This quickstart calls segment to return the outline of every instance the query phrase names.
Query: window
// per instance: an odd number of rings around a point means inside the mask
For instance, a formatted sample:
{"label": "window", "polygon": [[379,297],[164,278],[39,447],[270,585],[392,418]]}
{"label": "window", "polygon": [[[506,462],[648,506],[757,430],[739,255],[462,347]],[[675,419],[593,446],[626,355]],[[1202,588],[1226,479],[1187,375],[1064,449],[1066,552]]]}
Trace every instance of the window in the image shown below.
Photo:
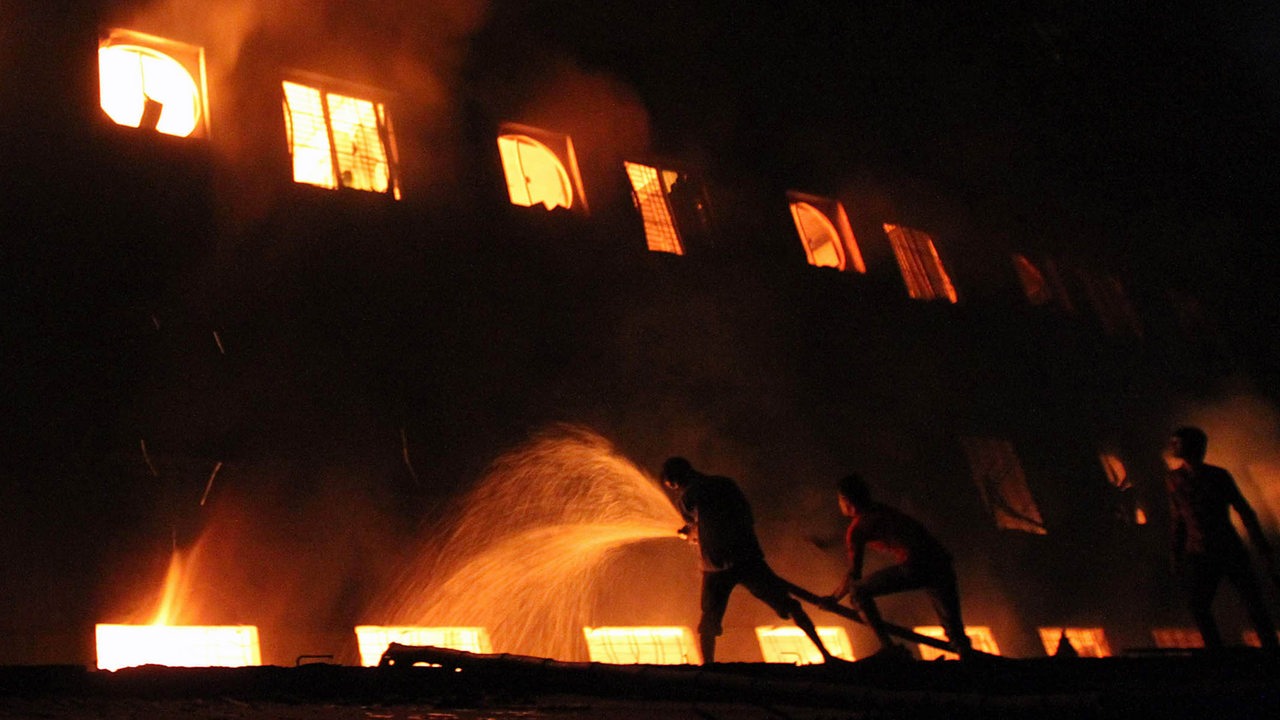
{"label": "window", "polygon": [[821,267],[831,267],[841,270],[851,269],[864,274],[866,269],[843,206],[838,201],[791,191],[787,195],[793,220],[810,265]]}
{"label": "window", "polygon": [[[970,640],[974,650],[992,655],[999,655],[1000,651],[990,627],[984,626],[967,626],[965,628],[965,634]],[[931,661],[939,658],[955,660],[959,658],[958,654],[921,644],[918,648],[922,660]],[[947,639],[945,630],[940,626],[917,626],[912,629],[918,634],[942,640]]]}
{"label": "window", "polygon": [[1157,648],[1166,649],[1198,649],[1204,647],[1203,639],[1198,629],[1189,627],[1160,627],[1152,629],[1152,636]]}
{"label": "window", "polygon": [[362,666],[377,666],[390,643],[413,646],[430,646],[486,654],[493,652],[487,629],[482,627],[427,627],[405,626],[375,626],[364,625],[355,627]]}
{"label": "window", "polygon": [[240,667],[261,665],[258,630],[257,626],[196,626],[97,624],[95,630],[97,665],[99,670],[112,670],[150,664],[178,667]]}
{"label": "window", "polygon": [[911,298],[924,300],[945,299],[952,303],[957,302],[957,294],[938,253],[932,237],[925,232],[892,224],[883,224],[884,229],[890,241]]}
{"label": "window", "polygon": [[1038,306],[1048,304],[1053,298],[1053,293],[1047,280],[1038,268],[1025,256],[1015,253],[1012,258],[1017,275],[1027,298],[1030,303]]}
{"label": "window", "polygon": [[615,664],[701,664],[701,657],[691,629],[687,627],[583,627],[591,662]]}
{"label": "window", "polygon": [[962,442],[975,482],[983,499],[999,528],[1022,531],[1035,534],[1047,534],[1038,508],[1030,492],[1023,469],[1011,443],[1004,439],[984,437],[965,437]]}
{"label": "window", "polygon": [[205,136],[208,131],[205,85],[204,51],[200,48],[123,29],[113,29],[100,41],[98,54],[100,105],[105,114],[117,124],[180,137]]}
{"label": "window", "polygon": [[633,199],[642,217],[647,245],[651,251],[682,255],[686,252],[688,239],[702,237],[709,229],[709,213],[704,191],[696,179],[687,173],[624,161],[624,166],[633,189]]}
{"label": "window", "polygon": [[586,212],[586,203],[572,142],[569,137],[515,124],[503,124],[500,129],[498,144],[511,204],[527,207],[542,204],[548,211],[558,207]]}
{"label": "window", "polygon": [[1079,657],[1099,658],[1104,657],[1110,657],[1112,653],[1102,628],[1054,627],[1041,627],[1037,629],[1046,654],[1052,656],[1057,654],[1061,642],[1067,641]]}
{"label": "window", "polygon": [[328,91],[322,87],[286,81],[282,83],[284,98],[284,115],[288,145],[292,160],[294,181],[330,189],[342,188],[388,194],[400,199],[395,151],[391,124],[383,103]]}
{"label": "window", "polygon": [[[756,626],[756,633],[764,661],[768,663],[783,663],[799,665],[817,664],[823,662],[821,652],[801,629],[795,626]],[[833,626],[820,626],[815,629],[826,648],[836,657],[851,661],[855,660],[847,633],[843,627]]]}

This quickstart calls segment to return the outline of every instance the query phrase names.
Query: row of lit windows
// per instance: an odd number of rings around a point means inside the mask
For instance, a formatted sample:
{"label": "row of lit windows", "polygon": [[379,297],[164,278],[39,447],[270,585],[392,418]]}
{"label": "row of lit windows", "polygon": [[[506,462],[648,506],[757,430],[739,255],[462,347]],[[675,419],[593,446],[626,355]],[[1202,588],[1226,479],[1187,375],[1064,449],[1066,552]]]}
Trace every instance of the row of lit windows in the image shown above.
{"label": "row of lit windows", "polygon": [[[374,100],[331,91],[324,83],[282,82],[283,113],[294,181],[330,189],[344,188],[400,196],[394,135],[386,107]],[[115,123],[181,137],[203,137],[209,135],[204,49],[127,30],[113,30],[101,40],[99,54],[101,108]],[[497,143],[511,203],[528,207],[563,208],[586,214],[587,200],[570,137],[515,124],[502,125]],[[702,185],[688,173],[629,161],[624,163],[649,250],[684,255],[689,236],[705,230],[709,224],[708,202]],[[840,201],[791,191],[787,197],[797,232],[810,265],[866,273],[866,268],[847,215]],[[932,239],[924,232],[894,225],[884,226],[912,298],[956,300],[956,293]]]}
{"label": "row of lit windows", "polygon": [[[96,629],[97,666],[104,671],[149,664],[195,667],[240,667],[261,665],[257,627],[253,626],[191,626],[99,624]],[[590,661],[611,664],[702,664],[701,654],[691,628],[681,626],[583,627]],[[355,628],[362,666],[377,666],[392,643],[414,648],[431,647],[488,655],[494,652],[486,627],[359,626]],[[764,662],[804,665],[822,662],[821,653],[797,626],[757,626],[755,632]],[[1113,655],[1103,627],[1038,627],[1038,635],[1046,654],[1099,658]],[[1195,628],[1163,627],[1151,630],[1155,646],[1162,649],[1203,648],[1201,635]],[[845,628],[837,626],[821,626],[816,629],[823,643],[834,656],[851,661],[856,659]],[[1001,652],[990,626],[966,626],[966,633],[975,649],[995,656]],[[918,646],[922,660],[955,659],[954,653],[922,644]],[[917,626],[914,633],[945,641],[945,631],[941,626]],[[1257,633],[1249,630],[1241,637],[1246,645],[1259,646]]]}
{"label": "row of lit windows", "polygon": [[[331,90],[324,81],[307,83],[289,80],[281,84],[285,131],[294,181],[328,189],[341,188],[401,196],[392,123],[384,103]],[[118,28],[101,39],[99,54],[101,108],[116,123],[182,137],[203,137],[209,135],[204,52],[201,48]],[[586,215],[589,206],[570,137],[510,122],[499,127],[498,148],[511,204],[528,207],[563,208]],[[700,182],[688,173],[629,161],[623,164],[650,251],[684,255],[690,237],[709,227],[708,201]],[[792,191],[786,197],[808,264],[864,274],[867,270],[846,211],[839,200]],[[911,299],[957,301],[957,291],[930,234],[894,224],[883,225]],[[1141,324],[1118,278],[1077,270],[1082,291],[1110,335],[1142,336]],[[1023,255],[1013,255],[1013,266],[1028,301],[1035,305],[1055,304],[1068,312],[1075,310],[1059,267],[1049,259],[1040,267]]]}

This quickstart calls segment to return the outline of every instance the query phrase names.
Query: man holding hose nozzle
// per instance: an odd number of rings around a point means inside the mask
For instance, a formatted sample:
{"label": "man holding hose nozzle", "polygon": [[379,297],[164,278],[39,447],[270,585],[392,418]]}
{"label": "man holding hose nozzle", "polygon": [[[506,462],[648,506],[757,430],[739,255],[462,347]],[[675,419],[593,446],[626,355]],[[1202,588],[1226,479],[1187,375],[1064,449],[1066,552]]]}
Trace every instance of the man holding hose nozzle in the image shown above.
{"label": "man holding hose nozzle", "polygon": [[681,457],[673,457],[664,462],[661,478],[667,487],[680,492],[677,506],[688,524],[676,532],[683,538],[696,539],[702,559],[701,618],[698,627],[703,664],[714,664],[716,639],[722,632],[721,624],[732,590],[739,584],[768,605],[783,619],[791,618],[818,648],[826,662],[838,661],[821,642],[813,622],[790,592],[790,586],[768,566],[754,529],[753,513],[745,496],[734,481],[726,477],[706,475],[694,469],[689,461]]}

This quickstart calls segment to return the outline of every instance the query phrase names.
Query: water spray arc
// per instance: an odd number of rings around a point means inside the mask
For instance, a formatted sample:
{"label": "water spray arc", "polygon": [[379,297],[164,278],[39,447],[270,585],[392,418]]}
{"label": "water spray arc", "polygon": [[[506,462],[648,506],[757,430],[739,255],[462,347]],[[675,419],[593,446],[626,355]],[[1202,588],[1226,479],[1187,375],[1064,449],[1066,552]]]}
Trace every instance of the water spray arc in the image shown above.
{"label": "water spray arc", "polygon": [[[657,539],[678,540],[673,532],[683,521],[658,483],[621,454],[605,439],[590,430],[573,426],[558,426],[497,459],[477,486],[458,501],[449,531],[427,541],[388,602],[380,609],[386,619],[421,626],[487,626],[496,650],[568,660],[585,659],[581,628],[592,624],[600,585],[607,580],[609,562],[629,545]],[[627,578],[642,588],[644,578]]]}

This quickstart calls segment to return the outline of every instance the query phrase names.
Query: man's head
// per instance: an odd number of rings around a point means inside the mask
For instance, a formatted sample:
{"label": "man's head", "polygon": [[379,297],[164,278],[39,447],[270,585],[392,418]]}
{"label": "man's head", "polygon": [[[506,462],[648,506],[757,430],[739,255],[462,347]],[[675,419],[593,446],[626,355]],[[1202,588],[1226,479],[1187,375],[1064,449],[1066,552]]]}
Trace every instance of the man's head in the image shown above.
{"label": "man's head", "polygon": [[847,515],[852,516],[857,510],[867,507],[871,502],[871,494],[870,489],[864,479],[857,472],[841,478],[837,483],[838,496],[842,512]]}
{"label": "man's head", "polygon": [[687,485],[696,473],[692,465],[687,459],[678,456],[669,458],[662,464],[661,479],[668,487],[679,488]]}
{"label": "man's head", "polygon": [[1193,464],[1199,464],[1203,462],[1207,448],[1207,434],[1200,428],[1192,426],[1182,426],[1173,431],[1169,444],[1169,452],[1172,457]]}

